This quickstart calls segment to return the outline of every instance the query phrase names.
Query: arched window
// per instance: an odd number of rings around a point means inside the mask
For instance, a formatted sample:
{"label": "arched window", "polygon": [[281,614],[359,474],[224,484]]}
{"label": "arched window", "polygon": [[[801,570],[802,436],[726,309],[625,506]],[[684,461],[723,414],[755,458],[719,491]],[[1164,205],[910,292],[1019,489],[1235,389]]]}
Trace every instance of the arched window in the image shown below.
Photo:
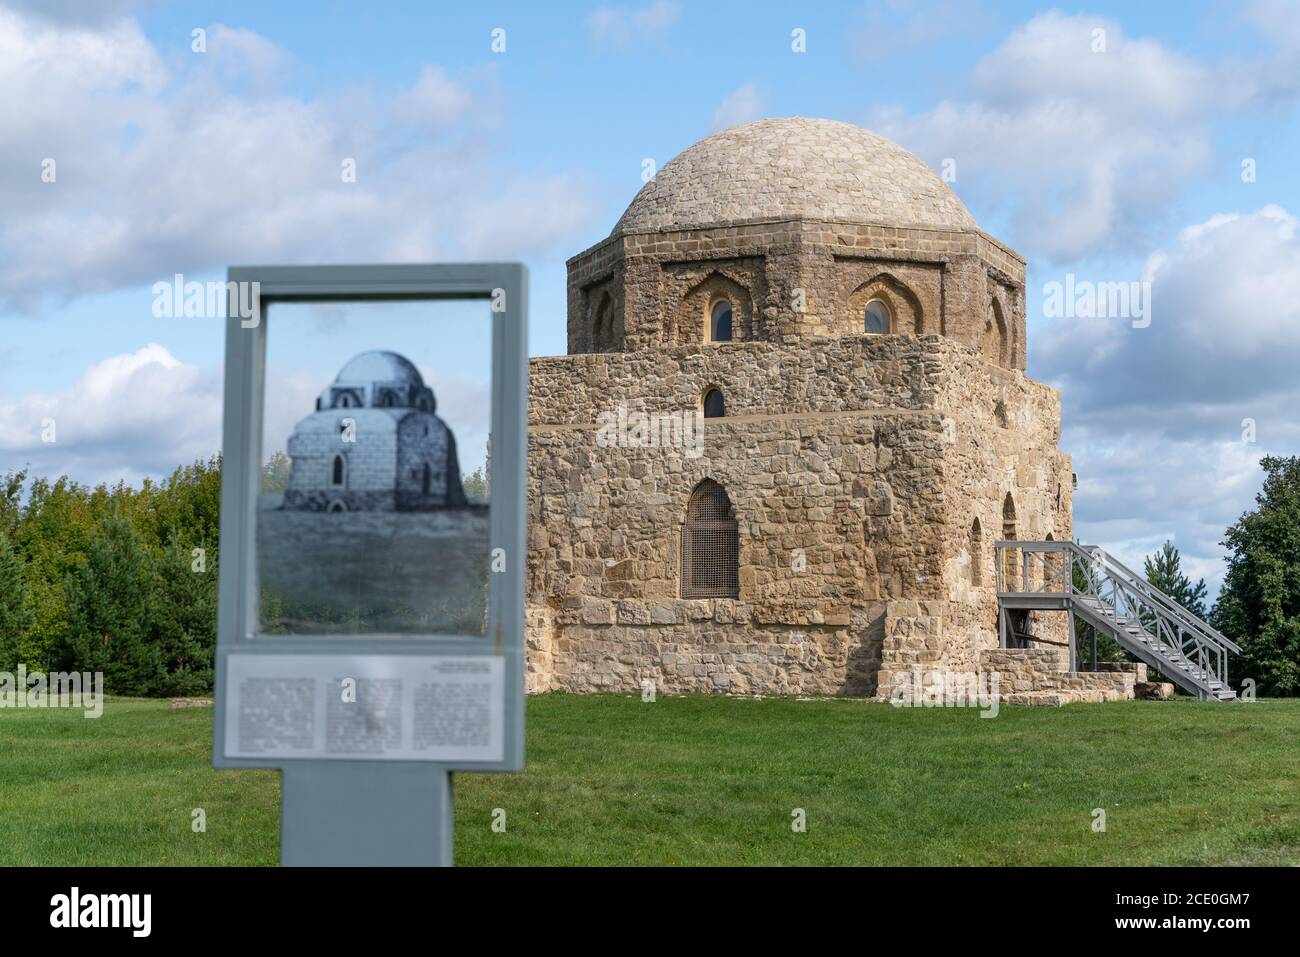
{"label": "arched window", "polygon": [[[1003,509],[1003,541],[1013,541],[1017,539],[1016,516],[1016,510],[1012,496],[1009,491],[1004,498]],[[1004,552],[1004,591],[1017,591],[1017,557],[1015,548],[1007,548]]]}
{"label": "arched window", "polygon": [[892,325],[892,313],[887,303],[878,298],[870,300],[866,305],[864,312],[864,331],[869,334],[886,334],[890,332]]}
{"label": "arched window", "polygon": [[1007,328],[1000,304],[995,298],[989,305],[986,323],[980,342],[980,350],[983,357],[987,362],[1006,365],[1010,363]]}
{"label": "arched window", "polygon": [[421,490],[423,495],[428,495],[430,491],[431,479],[431,470],[430,466],[427,462],[423,464],[421,475]]}
{"label": "arched window", "polygon": [[593,321],[592,344],[594,352],[605,352],[612,351],[614,343],[613,326],[613,302],[607,291],[601,297],[595,312]]}
{"label": "arched window", "polygon": [[706,479],[697,486],[688,503],[686,519],[681,532],[681,557],[680,562],[681,598],[738,598],[738,526],[731,503],[724,488],[716,482]]}
{"label": "arched window", "polygon": [[978,517],[973,521],[970,531],[969,551],[970,555],[970,584],[977,587],[981,584],[982,576],[982,530]]}
{"label": "arched window", "polygon": [[723,299],[715,302],[711,309],[710,318],[710,340],[716,342],[727,342],[732,341],[732,306],[728,300]]}
{"label": "arched window", "polygon": [[725,404],[722,392],[717,388],[710,388],[705,393],[703,399],[703,417],[708,418],[725,417]]}
{"label": "arched window", "polygon": [[332,466],[331,484],[335,487],[342,487],[345,483],[345,461],[342,455],[334,455]]}

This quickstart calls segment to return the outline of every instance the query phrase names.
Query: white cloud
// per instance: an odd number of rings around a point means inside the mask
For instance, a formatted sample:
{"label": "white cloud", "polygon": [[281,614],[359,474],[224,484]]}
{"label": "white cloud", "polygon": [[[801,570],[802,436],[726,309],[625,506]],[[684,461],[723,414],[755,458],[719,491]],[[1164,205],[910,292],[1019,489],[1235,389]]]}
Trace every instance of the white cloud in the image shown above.
{"label": "white cloud", "polygon": [[[1283,51],[1254,63],[1201,64],[1152,40],[1127,36],[1116,20],[1051,12],[1036,17],[1016,30],[972,71],[966,100],[946,100],[927,113],[909,115],[896,108],[879,108],[868,117],[868,125],[908,147],[936,167],[948,157],[956,162],[956,189],[990,215],[1005,216],[1011,225],[1009,238],[1031,257],[1067,262],[1100,253],[1132,253],[1149,247],[1170,206],[1187,179],[1206,170],[1211,154],[1208,124],[1215,117],[1278,93],[1278,83],[1265,88],[1262,77],[1282,60]],[[1105,52],[1094,52],[1094,30],[1105,30]]]}
{"label": "white cloud", "polygon": [[755,84],[748,84],[727,95],[715,113],[709,130],[715,133],[728,128],[748,122],[757,118],[762,108],[760,97]]}
{"label": "white cloud", "polygon": [[[1203,169],[1210,152],[1204,124],[1205,105],[1219,101],[1213,78],[1203,68],[1149,40],[1127,38],[1117,23],[1099,18],[1046,13],[1020,27],[972,71],[969,101],[945,101],[930,112],[908,117],[895,109],[876,111],[869,124],[937,166],[950,157],[956,161],[958,191],[984,208],[1009,215],[1014,238],[1029,255],[1069,261],[1106,247],[1139,248],[1154,212],[1170,201],[1182,180]],[[1106,52],[1092,52],[1094,29],[1106,30]]]}
{"label": "white cloud", "polygon": [[59,23],[79,23],[100,24],[109,23],[122,19],[133,10],[157,5],[158,0],[95,0],[91,2],[84,0],[6,0],[5,6],[31,16]]}
{"label": "white cloud", "polygon": [[588,20],[593,40],[598,47],[624,48],[636,41],[653,41],[661,39],[678,19],[681,11],[681,4],[672,0],[655,0],[644,7],[618,6],[600,6],[595,9]]}
{"label": "white cloud", "polygon": [[864,27],[852,35],[853,46],[859,58],[870,64],[897,57],[910,55],[944,37],[956,33],[969,34],[978,30],[990,20],[990,12],[975,0],[932,0],[926,3],[915,0],[887,0],[868,5],[863,12]]}
{"label": "white cloud", "polygon": [[413,87],[398,98],[397,109],[402,117],[421,126],[438,129],[460,118],[471,105],[472,99],[467,90],[454,80],[443,67],[425,65]]}
{"label": "white cloud", "polygon": [[[506,177],[494,162],[502,135],[490,71],[455,76],[439,66],[426,67],[408,88],[387,101],[364,91],[344,91],[312,101],[277,91],[277,78],[295,67],[291,54],[251,31],[209,27],[207,54],[186,54],[166,65],[132,20],[119,20],[105,26],[62,26],[0,9],[0,205],[7,213],[0,228],[0,306],[38,312],[47,300],[152,283],[175,274],[218,271],[230,263],[521,258],[568,247],[599,215],[588,181],[576,175],[528,174]],[[42,160],[57,162],[57,182],[41,182]],[[356,161],[356,182],[343,182],[343,161]]]}
{"label": "white cloud", "polygon": [[[1254,212],[1221,214],[1184,229],[1173,242],[1150,257],[1144,270],[1151,276],[1152,316],[1148,328],[1134,328],[1128,320],[1060,319],[1048,323],[1034,339],[1030,370],[1062,390],[1064,431],[1061,444],[1073,457],[1082,482],[1075,499],[1076,528],[1093,541],[1137,550],[1173,537],[1201,574],[1218,582],[1223,530],[1248,508],[1261,476],[1257,461],[1265,454],[1300,453],[1300,376],[1300,219],[1278,206],[1267,206]],[[1255,441],[1245,441],[1245,420],[1253,423]]]}
{"label": "white cloud", "polygon": [[[204,372],[175,358],[164,346],[151,343],[133,352],[111,356],[88,368],[74,386],[58,392],[29,394],[15,399],[0,399],[0,448],[4,461],[16,469],[30,463],[34,474],[49,476],[70,474],[89,482],[139,481],[142,477],[168,475],[177,465],[208,457],[220,447],[221,385],[217,372]],[[53,442],[42,441],[50,419],[53,423]]]}

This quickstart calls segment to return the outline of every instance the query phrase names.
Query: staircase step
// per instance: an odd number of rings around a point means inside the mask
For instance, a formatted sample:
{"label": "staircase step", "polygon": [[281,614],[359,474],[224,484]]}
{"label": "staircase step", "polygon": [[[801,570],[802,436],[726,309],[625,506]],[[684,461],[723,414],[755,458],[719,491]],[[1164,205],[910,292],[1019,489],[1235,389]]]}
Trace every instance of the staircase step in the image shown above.
{"label": "staircase step", "polygon": [[[1071,595],[1070,606],[1127,649],[1172,679],[1185,690],[1219,700],[1233,700],[1238,697],[1204,661],[1207,654],[1215,661],[1221,649],[1218,633],[1198,618],[1179,610],[1173,600],[1101,550],[1089,548],[1090,565],[1100,577],[1091,583],[1100,593]],[[1035,690],[1034,703],[1053,703],[1054,691]]]}

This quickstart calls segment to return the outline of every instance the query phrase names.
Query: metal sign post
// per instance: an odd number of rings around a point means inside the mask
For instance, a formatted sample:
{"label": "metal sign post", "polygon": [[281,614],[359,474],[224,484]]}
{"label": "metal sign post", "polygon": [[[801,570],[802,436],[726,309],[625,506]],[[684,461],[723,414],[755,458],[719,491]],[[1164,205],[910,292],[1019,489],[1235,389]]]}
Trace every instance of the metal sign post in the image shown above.
{"label": "metal sign post", "polygon": [[[527,273],[521,264],[235,267],[229,269],[231,307],[226,339],[220,570],[213,760],[216,768],[279,768],[283,771],[281,863],[287,865],[450,865],[452,861],[452,771],[518,771],[523,768],[524,598],[527,347]],[[262,481],[267,331],[275,326],[276,302],[383,302],[419,300],[477,299],[484,302],[484,322],[491,324],[490,505],[466,504],[458,476],[431,492],[429,467],[408,469],[414,485],[415,510],[368,521],[460,521],[481,530],[491,567],[486,577],[486,630],[479,634],[367,629],[364,635],[323,628],[319,633],[267,634],[258,604],[266,599],[259,566],[259,521],[266,522]],[[423,391],[413,385],[395,400],[387,388],[366,399],[395,421],[438,422]],[[256,303],[251,315],[238,315],[236,298],[251,285]],[[345,509],[341,503],[288,517],[297,523]],[[340,389],[339,412],[351,411],[352,393]],[[339,463],[332,478],[341,487],[351,481]],[[326,536],[349,526],[321,524]],[[427,589],[440,588],[430,572]],[[410,403],[409,412],[390,406]]]}

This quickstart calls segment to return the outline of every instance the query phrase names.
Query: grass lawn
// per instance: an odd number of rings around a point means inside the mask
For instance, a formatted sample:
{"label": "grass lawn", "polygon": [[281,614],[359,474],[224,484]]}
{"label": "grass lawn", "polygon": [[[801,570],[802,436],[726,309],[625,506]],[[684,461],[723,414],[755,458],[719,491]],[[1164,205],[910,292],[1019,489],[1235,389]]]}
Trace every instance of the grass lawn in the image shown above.
{"label": "grass lawn", "polygon": [[[862,701],[672,697],[546,695],[528,699],[528,766],[522,775],[459,775],[456,780],[457,864],[583,864],[1300,864],[1300,699],[1222,705],[1188,700],[1067,706],[1061,709],[1003,708],[996,719],[981,719],[977,710],[901,709]],[[210,766],[211,709],[170,709],[168,702],[110,698],[99,720],[86,720],[76,711],[0,711],[0,865],[274,864],[278,858],[278,772],[213,770]],[[207,833],[190,830],[195,807],[206,810]],[[1106,809],[1106,833],[1092,831],[1094,807]],[[807,832],[793,833],[791,811],[805,811]],[[494,808],[506,810],[506,832],[491,830]]]}

